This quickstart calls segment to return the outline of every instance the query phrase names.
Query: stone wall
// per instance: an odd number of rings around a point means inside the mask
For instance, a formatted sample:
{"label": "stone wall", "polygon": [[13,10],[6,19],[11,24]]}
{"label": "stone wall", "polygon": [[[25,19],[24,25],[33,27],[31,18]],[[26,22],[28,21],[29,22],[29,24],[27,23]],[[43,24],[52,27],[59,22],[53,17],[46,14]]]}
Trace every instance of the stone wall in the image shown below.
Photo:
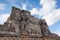
{"label": "stone wall", "polygon": [[[0,40],[60,40],[60,37],[58,35],[51,33],[45,20],[46,19],[39,19],[33,16],[32,16],[30,12],[25,10],[21,10],[18,8],[12,7],[12,11],[10,16],[9,16],[7,20],[4,24],[5,25],[0,25]],[[26,37],[26,35],[27,35],[27,36]]]}
{"label": "stone wall", "polygon": [[39,38],[32,38],[26,37],[28,38],[24,37],[20,38],[22,37],[0,37],[0,40],[60,40],[60,39],[50,38],[51,37],[47,38],[41,38],[43,37]]}
{"label": "stone wall", "polygon": [[42,40],[42,38],[26,38],[14,37],[0,37],[0,40]]}

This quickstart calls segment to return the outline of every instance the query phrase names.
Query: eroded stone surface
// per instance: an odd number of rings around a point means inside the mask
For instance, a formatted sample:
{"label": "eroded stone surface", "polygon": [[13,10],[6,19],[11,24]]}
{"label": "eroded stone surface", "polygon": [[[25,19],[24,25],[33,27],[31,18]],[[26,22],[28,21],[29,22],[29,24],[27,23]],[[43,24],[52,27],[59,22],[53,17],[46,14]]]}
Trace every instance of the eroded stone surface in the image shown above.
{"label": "eroded stone surface", "polygon": [[48,26],[45,20],[46,19],[40,19],[36,18],[30,14],[30,12],[25,10],[21,10],[17,8],[13,7],[12,8],[12,12],[10,16],[9,16],[7,20],[4,24],[5,25],[0,25],[0,40],[60,40],[60,37],[58,35],[54,34],[52,34],[48,28]]}

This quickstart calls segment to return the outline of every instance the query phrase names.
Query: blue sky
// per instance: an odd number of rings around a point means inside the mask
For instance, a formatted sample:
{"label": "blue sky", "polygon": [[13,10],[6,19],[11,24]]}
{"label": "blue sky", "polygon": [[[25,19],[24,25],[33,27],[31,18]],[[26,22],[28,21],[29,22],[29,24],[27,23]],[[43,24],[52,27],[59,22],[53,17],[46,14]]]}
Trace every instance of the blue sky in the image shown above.
{"label": "blue sky", "polygon": [[31,16],[32,15],[40,19],[40,18],[45,19],[48,25],[50,30],[52,33],[56,33],[56,34],[60,35],[60,0],[0,0],[0,24],[2,24],[6,21],[9,16],[11,12],[12,6],[14,6],[21,9],[27,10],[31,12]]}

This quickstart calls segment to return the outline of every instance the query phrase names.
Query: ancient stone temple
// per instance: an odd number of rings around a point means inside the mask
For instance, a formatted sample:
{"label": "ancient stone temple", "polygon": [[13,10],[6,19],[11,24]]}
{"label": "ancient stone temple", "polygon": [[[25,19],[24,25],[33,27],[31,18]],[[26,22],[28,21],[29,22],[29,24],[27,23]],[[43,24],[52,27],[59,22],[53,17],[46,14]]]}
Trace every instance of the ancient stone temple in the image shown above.
{"label": "ancient stone temple", "polygon": [[54,33],[51,33],[49,29],[48,30],[48,26],[45,20],[46,19],[40,19],[36,18],[33,16],[32,16],[30,12],[25,10],[20,10],[19,8],[13,7],[12,6],[12,11],[10,16],[9,16],[7,20],[4,24],[5,25],[0,25],[0,40],[60,40],[60,37]]}

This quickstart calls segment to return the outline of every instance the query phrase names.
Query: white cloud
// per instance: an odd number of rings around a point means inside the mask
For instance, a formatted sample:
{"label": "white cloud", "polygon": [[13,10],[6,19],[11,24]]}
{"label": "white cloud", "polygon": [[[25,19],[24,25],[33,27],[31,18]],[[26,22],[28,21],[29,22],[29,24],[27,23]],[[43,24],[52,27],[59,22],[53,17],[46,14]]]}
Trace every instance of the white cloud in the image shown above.
{"label": "white cloud", "polygon": [[6,8],[6,4],[4,4],[0,3],[0,10],[4,10]]}
{"label": "white cloud", "polygon": [[59,20],[60,20],[59,16],[60,18],[59,14],[60,16],[60,9],[56,9],[56,1],[54,0],[40,0],[40,5],[42,5],[42,8],[39,10],[35,8],[34,7],[31,11],[30,9],[32,15],[36,14],[40,16],[44,16],[41,18],[44,18],[49,26],[53,25],[53,24]]}
{"label": "white cloud", "polygon": [[26,10],[26,4],[22,4],[22,9]]}
{"label": "white cloud", "polygon": [[32,16],[33,15],[39,13],[39,12],[36,8],[32,8],[34,9],[30,10]]}
{"label": "white cloud", "polygon": [[14,0],[10,0],[11,4],[12,3],[16,2]]}
{"label": "white cloud", "polygon": [[4,21],[5,23],[10,14],[1,14],[0,17],[0,24],[4,24]]}
{"label": "white cloud", "polygon": [[47,15],[42,18],[45,18],[48,25],[52,25],[56,22],[60,20],[60,9],[54,9],[56,10],[52,10],[54,11],[52,12],[48,15]]}
{"label": "white cloud", "polygon": [[8,2],[13,4],[15,1],[16,0],[5,0]]}

